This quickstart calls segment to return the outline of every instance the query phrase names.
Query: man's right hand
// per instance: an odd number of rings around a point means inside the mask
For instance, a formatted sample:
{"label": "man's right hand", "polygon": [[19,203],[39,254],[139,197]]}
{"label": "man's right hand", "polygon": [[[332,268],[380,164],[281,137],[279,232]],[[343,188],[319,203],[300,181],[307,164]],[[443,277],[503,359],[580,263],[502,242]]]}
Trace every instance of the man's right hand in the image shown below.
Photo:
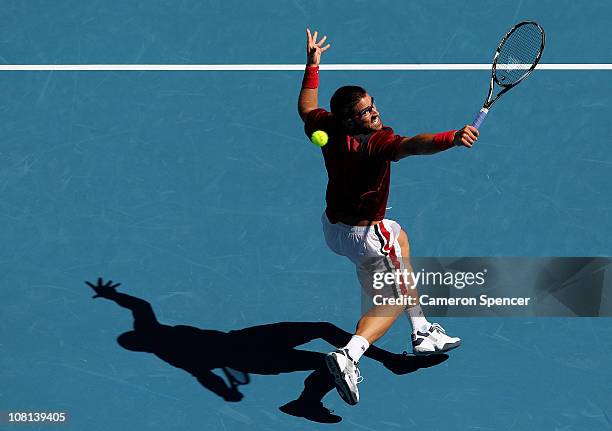
{"label": "man's right hand", "polygon": [[479,134],[478,129],[470,125],[466,125],[455,133],[453,143],[456,146],[463,146],[471,148],[478,138]]}
{"label": "man's right hand", "polygon": [[330,44],[323,46],[327,36],[323,36],[320,41],[317,42],[318,33],[316,30],[312,36],[309,28],[306,29],[307,35],[307,64],[310,66],[318,66],[320,63],[321,54],[329,49]]}
{"label": "man's right hand", "polygon": [[121,284],[119,283],[113,284],[112,280],[110,280],[106,283],[104,283],[102,278],[98,278],[96,286],[88,281],[84,282],[93,289],[96,293],[93,298],[103,297],[101,298],[109,298],[117,294],[116,289]]}

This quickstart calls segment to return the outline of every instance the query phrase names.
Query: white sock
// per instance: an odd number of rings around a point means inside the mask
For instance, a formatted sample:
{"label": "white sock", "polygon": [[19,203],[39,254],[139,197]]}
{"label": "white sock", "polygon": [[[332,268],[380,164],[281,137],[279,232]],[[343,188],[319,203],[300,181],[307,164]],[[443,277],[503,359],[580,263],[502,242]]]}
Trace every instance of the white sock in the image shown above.
{"label": "white sock", "polygon": [[420,305],[417,305],[408,309],[408,313],[413,330],[413,333],[417,331],[426,331],[431,325],[425,317]]}
{"label": "white sock", "polygon": [[361,336],[357,335],[353,335],[349,343],[343,348],[348,350],[348,355],[352,358],[354,362],[358,362],[361,357],[369,347],[369,343],[368,340]]}

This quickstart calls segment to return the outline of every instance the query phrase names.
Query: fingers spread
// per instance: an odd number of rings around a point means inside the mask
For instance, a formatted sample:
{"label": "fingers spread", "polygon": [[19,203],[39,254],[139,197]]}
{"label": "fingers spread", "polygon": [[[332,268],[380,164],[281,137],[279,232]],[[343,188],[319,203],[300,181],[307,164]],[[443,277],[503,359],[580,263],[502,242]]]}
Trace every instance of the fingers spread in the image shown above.
{"label": "fingers spread", "polygon": [[325,34],[317,44],[317,46],[321,47],[323,43],[324,43],[327,38],[327,37]]}

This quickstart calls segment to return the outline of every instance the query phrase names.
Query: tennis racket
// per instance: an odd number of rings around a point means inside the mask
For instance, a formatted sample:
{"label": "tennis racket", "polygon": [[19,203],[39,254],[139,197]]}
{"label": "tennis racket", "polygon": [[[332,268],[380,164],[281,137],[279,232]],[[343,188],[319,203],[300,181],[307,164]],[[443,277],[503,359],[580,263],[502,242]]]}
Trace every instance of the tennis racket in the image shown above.
{"label": "tennis racket", "polygon": [[[535,68],[539,62],[545,46],[545,34],[543,28],[534,21],[525,21],[517,24],[506,33],[497,48],[493,60],[489,91],[485,103],[472,124],[476,128],[480,127],[492,105],[504,94],[524,80]],[[499,87],[497,94],[493,97],[494,87]]]}

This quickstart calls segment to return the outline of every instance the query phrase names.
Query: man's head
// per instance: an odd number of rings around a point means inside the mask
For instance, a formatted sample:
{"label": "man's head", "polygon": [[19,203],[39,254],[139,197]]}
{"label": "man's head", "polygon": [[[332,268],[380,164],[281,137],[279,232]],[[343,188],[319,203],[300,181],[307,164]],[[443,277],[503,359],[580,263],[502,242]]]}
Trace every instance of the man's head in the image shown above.
{"label": "man's head", "polygon": [[120,335],[117,339],[118,344],[124,348],[131,351],[144,352],[152,352],[154,347],[154,341],[152,336],[135,331],[129,331]]}
{"label": "man's head", "polygon": [[339,119],[344,127],[351,133],[368,133],[379,130],[383,127],[379,114],[374,103],[374,99],[362,87],[356,86],[346,86],[338,88],[331,99],[330,103],[331,111],[335,117]]}

